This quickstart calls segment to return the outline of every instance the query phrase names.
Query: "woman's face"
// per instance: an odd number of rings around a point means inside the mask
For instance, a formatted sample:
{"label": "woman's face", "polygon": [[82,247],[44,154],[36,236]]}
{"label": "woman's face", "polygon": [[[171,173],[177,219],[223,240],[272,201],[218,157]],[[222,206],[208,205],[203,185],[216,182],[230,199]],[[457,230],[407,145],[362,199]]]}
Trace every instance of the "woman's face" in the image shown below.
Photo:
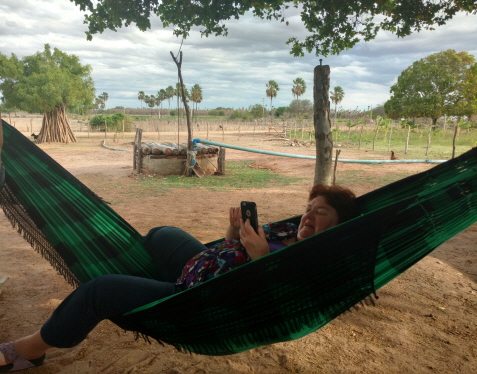
{"label": "woman's face", "polygon": [[323,196],[316,196],[307,206],[305,214],[302,216],[298,230],[297,239],[302,240],[336,225],[339,223],[339,217],[337,212],[334,208],[327,204]]}

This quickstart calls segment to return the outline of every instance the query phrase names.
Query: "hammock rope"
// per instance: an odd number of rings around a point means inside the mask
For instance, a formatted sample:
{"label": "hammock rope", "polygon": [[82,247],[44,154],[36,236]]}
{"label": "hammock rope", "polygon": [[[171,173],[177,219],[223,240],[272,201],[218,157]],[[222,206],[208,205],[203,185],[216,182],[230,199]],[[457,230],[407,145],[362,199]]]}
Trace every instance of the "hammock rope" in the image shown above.
{"label": "hammock rope", "polygon": [[[284,248],[176,295],[151,303],[112,320],[121,327],[192,352],[209,355],[232,354],[260,346],[299,338],[320,328],[392,280],[444,242],[477,221],[477,148],[427,171],[404,179],[359,197],[360,216],[324,232]],[[69,282],[75,285],[104,274],[127,274],[157,279],[157,275],[142,244],[142,237],[123,219],[116,214],[106,203],[15,129],[3,121],[4,143],[2,158],[6,172],[5,184],[0,194],[0,204],[12,222],[34,247],[38,249]],[[47,252],[38,242],[47,242]],[[286,220],[297,223],[300,216]]]}

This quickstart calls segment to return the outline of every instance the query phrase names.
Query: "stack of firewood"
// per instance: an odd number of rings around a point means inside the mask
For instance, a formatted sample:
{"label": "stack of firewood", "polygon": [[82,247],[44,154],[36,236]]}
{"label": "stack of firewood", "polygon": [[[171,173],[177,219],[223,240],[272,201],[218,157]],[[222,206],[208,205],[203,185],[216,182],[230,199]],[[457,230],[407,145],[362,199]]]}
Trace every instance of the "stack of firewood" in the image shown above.
{"label": "stack of firewood", "polygon": [[[160,143],[150,142],[146,142],[141,144],[141,150],[143,155],[155,155],[178,156],[187,156],[187,143],[182,143],[178,145],[175,143],[170,142]],[[199,144],[196,145],[198,155],[211,154],[216,154],[219,152],[219,148],[214,146]]]}

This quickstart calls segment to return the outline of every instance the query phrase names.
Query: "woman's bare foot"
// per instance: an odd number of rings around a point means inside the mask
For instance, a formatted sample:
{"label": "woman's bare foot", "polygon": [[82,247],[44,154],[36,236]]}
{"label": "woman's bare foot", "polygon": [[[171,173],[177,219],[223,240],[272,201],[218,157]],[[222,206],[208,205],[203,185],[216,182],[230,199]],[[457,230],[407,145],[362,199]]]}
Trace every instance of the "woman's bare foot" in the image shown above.
{"label": "woman's bare foot", "polygon": [[10,363],[4,356],[3,353],[0,352],[0,366],[4,366]]}

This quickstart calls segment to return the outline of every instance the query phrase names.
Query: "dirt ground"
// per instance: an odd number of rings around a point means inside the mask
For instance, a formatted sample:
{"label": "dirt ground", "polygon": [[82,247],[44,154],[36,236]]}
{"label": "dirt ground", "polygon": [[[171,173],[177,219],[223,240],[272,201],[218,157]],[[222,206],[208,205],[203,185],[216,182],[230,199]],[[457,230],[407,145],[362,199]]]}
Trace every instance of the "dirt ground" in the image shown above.
{"label": "dirt ground", "polygon": [[[123,331],[108,321],[103,322],[79,345],[71,349],[52,349],[48,354],[44,366],[29,370],[31,374],[74,373],[151,373],[179,374],[192,373],[430,373],[477,373],[477,225],[474,225],[444,244],[401,276],[378,291],[379,298],[375,304],[364,302],[317,331],[299,340],[267,346],[231,356],[212,357],[181,353],[172,348],[134,340],[133,335]],[[228,207],[244,200],[257,201],[261,223],[279,220],[301,213],[305,206],[307,191],[313,182],[314,161],[227,150],[227,161],[248,159],[253,167],[273,169],[278,174],[303,178],[290,186],[220,191],[211,191],[205,188],[172,190],[167,188],[160,196],[136,195],[130,192],[139,181],[132,171],[132,153],[102,148],[102,137],[77,133],[79,143],[69,145],[43,144],[39,146],[104,199],[143,235],[153,226],[174,225],[190,232],[205,243],[224,236]],[[0,296],[0,342],[10,341],[38,329],[58,304],[71,292],[72,288],[11,227],[4,215],[0,211],[0,275],[9,276]],[[360,195],[377,188],[376,180],[423,171],[433,166],[426,164],[361,165],[339,163],[336,175]],[[211,140],[244,146],[300,154],[313,154],[313,147],[284,147],[283,142],[264,141],[263,136],[228,134],[217,133],[210,136]],[[343,148],[341,158],[388,158],[388,156]],[[131,150],[132,134],[114,143],[111,137],[106,143],[113,147]],[[145,140],[157,141],[157,133],[142,135]],[[162,134],[162,141],[175,139],[173,135]],[[355,175],[356,183],[348,176]]]}

